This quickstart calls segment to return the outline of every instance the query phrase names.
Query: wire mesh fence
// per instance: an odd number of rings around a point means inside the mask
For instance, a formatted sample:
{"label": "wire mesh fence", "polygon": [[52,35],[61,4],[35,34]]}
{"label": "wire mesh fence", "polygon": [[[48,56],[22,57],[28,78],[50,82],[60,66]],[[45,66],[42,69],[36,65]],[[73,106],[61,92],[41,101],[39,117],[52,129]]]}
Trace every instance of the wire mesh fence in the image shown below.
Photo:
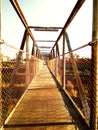
{"label": "wire mesh fence", "polygon": [[[64,88],[67,93],[68,91],[68,93],[73,100],[77,106],[81,111],[84,115],[85,117],[87,113],[89,118],[90,114],[90,100],[91,80],[91,46],[87,45],[89,46],[82,47],[84,48],[77,49],[71,53],[73,53],[73,56],[78,72],[75,71],[74,68],[72,61],[70,56],[71,56],[69,52],[67,53],[65,53],[64,57],[63,55],[50,60],[48,63],[47,63],[50,69],[57,79],[59,81],[60,85],[63,85],[63,82],[65,82],[65,88]],[[80,86],[77,82],[78,82],[76,78],[77,78],[76,74],[77,72],[81,81],[82,87],[83,85],[82,92]],[[63,81],[63,56],[65,59],[65,67],[64,65],[65,73],[65,81]],[[85,100],[87,101],[87,104],[83,103],[83,100]],[[86,108],[86,114],[84,111]],[[89,122],[89,119],[87,119],[87,122]],[[83,95],[82,93],[83,91]],[[85,96],[85,99],[84,98]],[[83,105],[84,104],[86,105]]]}
{"label": "wire mesh fence", "polygon": [[[43,64],[42,60],[39,59],[26,53],[25,51],[19,50],[5,43],[6,44],[2,44],[1,48],[0,61],[0,95],[0,107],[1,111],[0,116],[0,125],[2,125],[5,121],[7,117],[15,106],[19,100],[30,83],[34,77],[40,69],[41,68]],[[27,55],[29,55],[29,57],[27,60]]]}

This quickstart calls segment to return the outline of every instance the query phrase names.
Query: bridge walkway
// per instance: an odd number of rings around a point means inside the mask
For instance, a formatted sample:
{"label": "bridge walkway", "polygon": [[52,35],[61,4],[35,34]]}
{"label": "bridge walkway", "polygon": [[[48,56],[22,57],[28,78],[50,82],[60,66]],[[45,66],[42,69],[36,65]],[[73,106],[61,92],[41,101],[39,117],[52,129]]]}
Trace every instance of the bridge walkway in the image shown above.
{"label": "bridge walkway", "polygon": [[75,123],[70,115],[70,114],[66,105],[65,104],[61,94],[51,74],[46,65],[44,65],[42,69],[33,80],[24,94],[21,98],[19,102],[14,109],[7,120],[4,126],[3,130],[78,130],[78,128],[76,128]]}

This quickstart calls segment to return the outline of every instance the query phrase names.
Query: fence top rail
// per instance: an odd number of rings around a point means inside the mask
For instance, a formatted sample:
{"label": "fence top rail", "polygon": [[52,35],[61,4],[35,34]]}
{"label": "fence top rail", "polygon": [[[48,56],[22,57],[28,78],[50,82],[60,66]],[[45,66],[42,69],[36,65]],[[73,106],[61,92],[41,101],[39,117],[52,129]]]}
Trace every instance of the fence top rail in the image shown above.
{"label": "fence top rail", "polygon": [[[72,50],[72,52],[82,49],[88,46],[91,46],[97,42],[98,40],[95,40],[90,42],[86,44],[84,44],[84,45]],[[65,55],[69,53],[69,51],[65,53],[64,54],[64,55],[62,54],[51,59],[49,60],[56,59],[57,58]]]}
{"label": "fence top rail", "polygon": [[0,40],[0,44],[3,44],[16,50],[22,53],[28,54],[32,57],[41,61],[42,61],[42,60],[34,56],[29,53],[27,53],[27,52],[16,47],[1,39]]}

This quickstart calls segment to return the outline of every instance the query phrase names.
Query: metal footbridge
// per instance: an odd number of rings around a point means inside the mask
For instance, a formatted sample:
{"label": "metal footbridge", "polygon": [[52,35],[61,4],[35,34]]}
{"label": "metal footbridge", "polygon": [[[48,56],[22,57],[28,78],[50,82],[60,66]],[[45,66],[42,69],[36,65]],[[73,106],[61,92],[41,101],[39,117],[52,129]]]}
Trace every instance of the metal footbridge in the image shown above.
{"label": "metal footbridge", "polygon": [[[82,7],[86,0],[78,0],[63,27],[51,27],[37,26],[29,25],[26,18],[19,1],[17,0],[9,0],[9,3],[17,15],[24,27],[24,33],[21,41],[20,48],[15,47],[6,41],[2,37],[1,20],[2,22],[2,14],[1,7],[0,12],[0,129],[3,130],[98,130],[98,67],[98,0],[93,0],[93,15],[92,19],[93,23],[92,36],[92,40],[82,46],[72,49],[72,43],[70,42],[70,38],[68,34],[67,29],[70,25],[73,20]],[[58,33],[57,40],[50,39],[46,40],[44,36],[42,39],[36,39],[34,35],[36,32],[45,32],[46,34],[51,33]],[[82,51],[82,55],[87,54],[87,57],[80,57],[79,55]],[[0,6],[2,4],[0,0]]]}

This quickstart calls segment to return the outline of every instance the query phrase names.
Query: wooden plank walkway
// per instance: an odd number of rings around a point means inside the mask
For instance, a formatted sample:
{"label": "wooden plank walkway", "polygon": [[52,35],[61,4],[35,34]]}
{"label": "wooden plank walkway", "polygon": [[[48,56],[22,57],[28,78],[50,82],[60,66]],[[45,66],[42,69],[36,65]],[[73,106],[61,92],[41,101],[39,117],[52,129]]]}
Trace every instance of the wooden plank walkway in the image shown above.
{"label": "wooden plank walkway", "polygon": [[69,113],[67,107],[64,103],[63,99],[57,87],[53,78],[46,65],[44,65],[42,69],[39,73],[33,80],[31,83],[23,96],[16,107],[11,114],[7,120],[4,128],[2,129],[5,130],[78,130],[78,128],[76,128],[72,119],[72,118]]}

